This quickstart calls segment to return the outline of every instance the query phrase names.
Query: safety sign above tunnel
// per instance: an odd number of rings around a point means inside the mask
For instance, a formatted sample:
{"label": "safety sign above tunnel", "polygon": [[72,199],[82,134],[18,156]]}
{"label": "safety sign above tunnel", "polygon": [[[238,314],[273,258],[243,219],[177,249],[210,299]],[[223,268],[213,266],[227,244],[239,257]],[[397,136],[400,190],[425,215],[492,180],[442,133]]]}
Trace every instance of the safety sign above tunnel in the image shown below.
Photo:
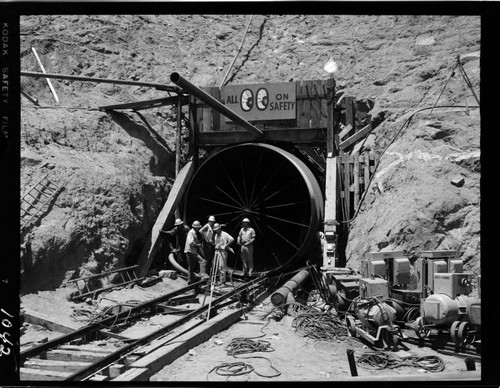
{"label": "safety sign above tunnel", "polygon": [[[224,104],[242,117],[249,121],[264,120],[296,119],[296,87],[295,83],[273,83],[271,84],[232,85],[221,88],[221,97]],[[225,121],[230,121],[227,117]]]}

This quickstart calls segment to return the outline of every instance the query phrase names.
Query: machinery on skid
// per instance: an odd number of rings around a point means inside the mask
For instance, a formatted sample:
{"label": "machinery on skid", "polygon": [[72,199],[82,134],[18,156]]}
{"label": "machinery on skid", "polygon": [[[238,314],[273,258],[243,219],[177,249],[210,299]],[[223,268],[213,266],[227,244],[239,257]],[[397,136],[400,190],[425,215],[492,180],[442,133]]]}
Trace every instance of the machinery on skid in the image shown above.
{"label": "machinery on skid", "polygon": [[418,288],[422,295],[422,299],[420,316],[415,322],[415,332],[422,337],[428,337],[432,331],[448,332],[451,338],[457,345],[471,343],[480,339],[481,325],[480,276],[477,280],[478,296],[472,296],[474,279],[474,275],[470,272],[464,272],[462,260],[456,259],[456,251],[422,251],[415,264],[418,276]]}

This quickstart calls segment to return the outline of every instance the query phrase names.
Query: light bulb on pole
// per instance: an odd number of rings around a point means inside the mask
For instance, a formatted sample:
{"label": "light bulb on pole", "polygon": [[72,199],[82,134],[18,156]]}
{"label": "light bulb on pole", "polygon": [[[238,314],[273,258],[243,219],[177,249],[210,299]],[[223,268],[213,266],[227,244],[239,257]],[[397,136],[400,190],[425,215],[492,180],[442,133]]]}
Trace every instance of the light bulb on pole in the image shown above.
{"label": "light bulb on pole", "polygon": [[335,74],[338,70],[338,66],[337,63],[332,59],[334,58],[330,58],[325,64],[323,68],[327,73],[329,73],[332,78],[334,78],[334,72]]}

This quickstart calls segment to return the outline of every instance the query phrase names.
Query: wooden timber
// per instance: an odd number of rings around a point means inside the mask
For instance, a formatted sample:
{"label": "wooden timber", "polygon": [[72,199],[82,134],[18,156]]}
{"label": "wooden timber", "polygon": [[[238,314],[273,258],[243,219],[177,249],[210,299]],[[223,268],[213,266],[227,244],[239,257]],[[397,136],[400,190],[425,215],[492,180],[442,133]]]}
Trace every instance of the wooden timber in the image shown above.
{"label": "wooden timber", "polygon": [[112,380],[115,381],[146,381],[154,374],[161,370],[166,365],[171,363],[194,347],[206,341],[215,334],[219,332],[235,322],[242,316],[243,310],[226,310],[198,327],[175,339],[171,344],[167,344],[143,357],[137,360],[126,373]]}
{"label": "wooden timber", "polygon": [[94,352],[89,350],[81,351],[68,350],[60,349],[52,349],[41,355],[41,358],[48,360],[63,361],[74,361],[87,362],[92,363],[102,359],[109,355],[109,353]]}
{"label": "wooden timber", "polygon": [[24,363],[23,367],[27,368],[36,369],[41,369],[62,372],[75,372],[91,364],[89,362],[75,361],[70,361],[35,359],[30,359]]}
{"label": "wooden timber", "polygon": [[[21,367],[20,370],[19,379],[22,381],[29,381],[33,380],[40,381],[60,381],[64,380],[72,374],[69,372],[62,372],[49,370],[28,368]],[[108,376],[98,375],[90,377],[89,381],[95,381],[99,382],[109,380]]]}
{"label": "wooden timber", "polygon": [[352,126],[349,124],[343,128],[339,134],[339,139],[343,139],[352,129]]}
{"label": "wooden timber", "polygon": [[355,210],[358,206],[360,194],[359,193],[359,154],[357,153],[353,155],[354,157],[353,171],[354,187],[354,208]]}
{"label": "wooden timber", "polygon": [[161,240],[160,231],[173,219],[175,210],[177,208],[191,178],[194,173],[194,164],[191,160],[180,171],[170,191],[167,199],[157,219],[142,251],[138,260],[138,267],[139,276],[145,276],[149,269],[159,246]]}
{"label": "wooden timber", "polygon": [[351,135],[355,130],[355,117],[354,102],[354,98],[352,97],[345,97],[345,124],[346,126],[350,125],[352,129],[348,134]]}
{"label": "wooden timber", "polygon": [[[325,224],[328,225],[330,220],[336,220],[336,216],[337,212],[336,208],[337,188],[337,157],[328,157],[326,164],[326,182],[325,195],[326,199],[325,204]],[[334,227],[333,232],[337,229]]]}
{"label": "wooden timber", "polygon": [[[270,129],[264,130],[264,134],[260,140],[272,142],[289,142],[297,144],[320,145],[324,145],[325,141],[325,135],[326,127],[319,127],[317,128],[302,128],[280,129]],[[217,146],[235,144],[252,141],[256,138],[247,131],[237,130],[225,131],[202,132],[198,134],[198,144],[201,146]]]}
{"label": "wooden timber", "polygon": [[26,380],[36,380],[44,381],[51,380],[49,381],[58,380],[64,380],[72,374],[69,372],[65,372],[37,369],[27,368],[21,367],[20,370],[19,378],[21,381]]}
{"label": "wooden timber", "polygon": [[342,191],[341,195],[345,202],[346,209],[348,209],[347,219],[351,218],[356,210],[365,191],[367,190],[370,180],[374,173],[377,160],[377,156],[371,151],[365,151],[360,154],[356,153],[349,155],[344,153],[338,161],[339,165],[340,181],[344,183],[340,189]]}
{"label": "wooden timber", "polygon": [[77,325],[64,325],[60,323],[54,322],[54,319],[49,317],[42,313],[31,310],[27,307],[23,307],[25,320],[28,324],[29,323],[37,325],[42,326],[52,331],[67,334],[75,331],[80,327]]}
{"label": "wooden timber", "polygon": [[354,144],[359,140],[366,136],[371,132],[372,128],[371,124],[368,124],[368,125],[358,131],[353,135],[344,141],[340,143],[339,147],[342,151]]}
{"label": "wooden timber", "polygon": [[332,76],[327,82],[327,99],[324,103],[325,108],[327,113],[327,126],[326,149],[326,157],[333,157],[338,155],[338,146],[337,148],[338,140],[338,123],[335,121],[338,121],[338,115],[335,114],[335,106],[334,102],[335,94],[335,88],[336,84],[334,79]]}

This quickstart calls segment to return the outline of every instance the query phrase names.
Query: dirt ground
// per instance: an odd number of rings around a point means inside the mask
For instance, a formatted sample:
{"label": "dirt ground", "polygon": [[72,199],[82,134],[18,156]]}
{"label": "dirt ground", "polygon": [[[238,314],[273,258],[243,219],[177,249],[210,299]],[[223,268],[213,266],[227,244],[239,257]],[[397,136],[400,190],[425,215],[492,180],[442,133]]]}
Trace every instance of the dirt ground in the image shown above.
{"label": "dirt ground", "polygon": [[[192,349],[152,377],[150,381],[270,381],[332,381],[345,379],[351,377],[347,354],[347,349],[352,349],[356,360],[364,353],[372,351],[369,347],[357,339],[350,337],[335,341],[319,341],[298,335],[292,328],[293,316],[286,315],[280,320],[269,319],[269,314],[274,308],[268,296],[256,306],[242,319],[225,330],[215,335],[208,341]],[[402,357],[411,355],[420,356],[436,355],[446,363],[443,373],[455,373],[467,370],[462,358],[439,354],[435,350],[408,345],[408,350],[402,349],[395,353]],[[259,352],[240,355],[236,357],[229,356],[225,350],[234,338],[251,338],[270,342],[271,352]],[[366,369],[357,365],[358,377],[376,376],[413,375],[429,374],[429,381],[434,377],[432,372],[405,366],[394,370],[378,370]],[[238,376],[221,376],[213,370],[222,364],[241,362],[251,365],[254,369],[251,373]],[[476,369],[480,371],[480,364],[476,364]]]}
{"label": "dirt ground", "polygon": [[[298,335],[292,327],[294,317],[287,315],[278,320],[272,318],[276,310],[270,300],[270,295],[266,294],[258,298],[254,307],[236,323],[191,350],[153,376],[150,381],[280,381],[332,381],[345,379],[351,376],[346,351],[352,349],[357,360],[364,352],[372,351],[366,345],[357,339],[348,337],[333,341],[319,341]],[[22,297],[22,307],[45,315],[62,325],[77,328],[83,326],[89,316],[105,310],[111,306],[122,303],[144,301],[172,291],[185,285],[185,281],[181,278],[164,280],[148,288],[135,287],[125,288],[100,295],[93,304],[70,302],[52,292],[41,292]],[[140,338],[178,319],[178,315],[159,315],[142,319],[124,330],[121,335],[131,338]],[[410,355],[422,356],[427,355],[437,355],[445,362],[445,370],[441,373],[453,373],[467,370],[463,358],[440,354],[433,350],[405,344],[409,349],[402,349],[396,353],[402,357]],[[245,354],[234,357],[227,354],[226,348],[234,338],[249,338],[269,342],[273,351]],[[25,324],[25,330],[21,337],[22,351],[46,339],[50,340],[62,335],[37,325]],[[366,369],[358,365],[357,369],[359,377],[393,375],[415,375],[428,374],[431,381],[434,374],[421,369],[409,367],[402,367],[395,370],[376,370]],[[213,370],[223,363],[244,362],[255,369],[251,372],[240,376],[221,376]],[[182,304],[178,308],[193,309],[198,308],[204,300],[204,294],[199,294],[199,303]],[[116,340],[107,341],[117,346],[121,343]],[[480,370],[481,366],[478,362],[475,367]],[[87,311],[90,315],[82,314]]]}

